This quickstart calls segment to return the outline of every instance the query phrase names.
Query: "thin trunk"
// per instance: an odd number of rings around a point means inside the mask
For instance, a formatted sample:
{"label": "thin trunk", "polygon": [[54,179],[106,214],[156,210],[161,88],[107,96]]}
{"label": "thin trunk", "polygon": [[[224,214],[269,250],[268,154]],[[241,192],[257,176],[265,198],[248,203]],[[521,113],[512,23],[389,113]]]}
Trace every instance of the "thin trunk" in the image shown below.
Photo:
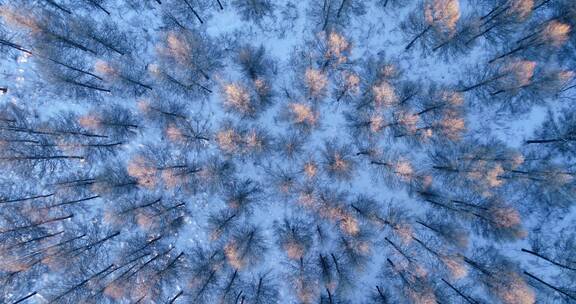
{"label": "thin trunk", "polygon": [[72,184],[83,185],[92,184],[96,183],[96,179],[94,178],[87,178],[83,179],[80,179],[64,181],[55,183],[48,184],[46,185],[55,186],[63,186],[61,185],[68,186],[70,185],[75,186]]}
{"label": "thin trunk", "polygon": [[[137,266],[137,264],[134,264],[127,269],[119,275],[105,285],[92,296],[94,296],[99,294],[103,292],[110,286],[119,280]],[[142,258],[147,256],[150,255],[149,252],[148,254],[144,254],[137,257],[120,265],[116,266],[114,270],[111,272],[113,272],[124,267],[125,266],[137,261]]]}
{"label": "thin trunk", "polygon": [[93,36],[91,38],[110,50],[117,53],[122,56],[126,55],[125,54],[124,52],[111,45],[111,44],[97,37]]}
{"label": "thin trunk", "polygon": [[114,267],[114,263],[108,266],[108,267],[101,271],[87,278],[73,287],[67,290],[67,291],[53,299],[54,300],[49,301],[49,303],[53,303],[64,297],[75,290],[81,287],[87,283],[91,280],[97,277],[111,268]]}
{"label": "thin trunk", "polygon": [[178,256],[163,269],[159,272],[157,274],[158,277],[160,277],[167,271],[173,267],[176,263],[184,254],[182,251]]}
{"label": "thin trunk", "polygon": [[517,47],[508,52],[505,53],[494,58],[489,61],[488,62],[488,63],[492,63],[497,60],[511,55],[526,48],[527,48],[528,45],[521,45]]}
{"label": "thin trunk", "polygon": [[465,88],[458,91],[459,92],[466,92],[476,88],[480,87],[497,80],[507,75],[505,74],[501,74],[483,81],[471,86]]}
{"label": "thin trunk", "polygon": [[496,18],[502,14],[506,12],[507,12],[510,7],[511,6],[507,5],[501,10],[495,14],[491,16],[490,17],[490,18],[483,22],[480,26],[482,26],[488,23]]}
{"label": "thin trunk", "polygon": [[110,90],[99,87],[93,85],[87,84],[70,79],[62,79],[63,82],[70,84],[75,85],[86,88],[91,89],[98,91],[110,93],[111,92]]}
{"label": "thin trunk", "polygon": [[438,233],[438,230],[432,227],[425,223],[420,221],[417,221],[415,222],[427,228],[436,233]]}
{"label": "thin trunk", "polygon": [[21,51],[30,55],[32,55],[32,52],[19,45],[6,40],[0,39],[0,44],[8,46],[17,50]]}
{"label": "thin trunk", "polygon": [[334,263],[334,267],[336,267],[336,273],[337,271],[339,275],[341,272],[340,268],[340,264],[338,263],[338,259],[336,259],[336,255],[335,257],[334,253],[330,253],[331,258],[332,256],[332,260]]}
{"label": "thin trunk", "polygon": [[569,90],[573,88],[576,88],[576,85],[571,85],[573,86],[570,86],[559,91],[562,92]]}
{"label": "thin trunk", "polygon": [[386,237],[385,236],[385,240],[398,252],[409,262],[413,261],[412,260],[409,256],[404,253],[396,244]]}
{"label": "thin trunk", "polygon": [[69,201],[63,202],[47,207],[48,208],[52,208],[61,206],[66,205],[78,203],[95,199],[101,197],[98,195],[94,195],[96,196],[93,196],[76,200]]}
{"label": "thin trunk", "polygon": [[106,126],[117,127],[134,128],[139,128],[139,126],[134,124],[116,123],[103,121],[101,124]]}
{"label": "thin trunk", "polygon": [[[9,143],[27,143],[36,144],[40,144],[40,142],[38,141],[33,140],[19,139],[0,139],[0,142]],[[40,145],[43,146],[49,146],[47,145]],[[54,145],[52,146],[57,146],[55,145]]]}
{"label": "thin trunk", "polygon": [[183,26],[171,13],[167,12],[166,11],[166,16],[168,16],[172,22],[174,22],[178,27],[182,29],[186,29],[187,28]]}
{"label": "thin trunk", "polygon": [[[434,52],[446,45],[451,41],[452,41],[452,39],[448,39],[438,45],[434,47],[433,47],[432,51]],[[457,33],[454,35],[459,35],[459,33]]]}
{"label": "thin trunk", "polygon": [[232,285],[234,282],[237,276],[238,271],[236,268],[232,276],[232,277],[229,282],[226,286],[224,290],[224,297],[228,294],[231,289]]}
{"label": "thin trunk", "polygon": [[50,135],[56,136],[67,135],[76,135],[90,137],[103,138],[107,138],[109,137],[105,135],[101,135],[90,133],[70,131],[60,131],[56,130],[52,131],[44,131],[26,128],[16,127],[4,127],[0,126],[0,129],[15,132],[25,133],[29,134]]}
{"label": "thin trunk", "polygon": [[545,5],[552,0],[544,0],[544,1],[535,7],[534,7],[533,11],[534,11],[540,8]]}
{"label": "thin trunk", "polygon": [[199,68],[198,69],[198,70],[201,74],[206,80],[210,80],[210,76],[209,78],[208,74],[205,73],[203,69]]}
{"label": "thin trunk", "polygon": [[238,304],[239,299],[240,301],[241,295],[242,297],[242,302],[243,300],[244,299],[242,295],[243,293],[243,291],[240,291],[236,297],[235,301],[233,302],[236,304]]}
{"label": "thin trunk", "polygon": [[175,302],[183,293],[182,289],[181,291],[180,291],[171,299],[170,299],[168,303],[171,304]]}
{"label": "thin trunk", "polygon": [[49,193],[51,194],[42,195],[38,195],[27,197],[12,199],[6,199],[0,200],[0,204],[7,203],[17,202],[31,200],[41,198],[45,198],[50,197],[55,195],[55,193]]}
{"label": "thin trunk", "polygon": [[576,301],[576,297],[572,295],[571,295],[564,291],[552,285],[530,273],[526,271],[524,271],[524,274],[533,279],[552,289],[557,292],[567,297],[572,300]]}
{"label": "thin trunk", "polygon": [[407,96],[399,102],[398,105],[401,105],[405,103],[411,99],[418,94],[412,94]]}
{"label": "thin trunk", "polygon": [[476,35],[475,35],[471,38],[465,42],[465,45],[468,45],[476,39],[486,34],[494,28],[497,26],[495,25],[493,25],[487,28],[487,29]]}
{"label": "thin trunk", "polygon": [[71,46],[86,52],[90,53],[94,55],[98,55],[97,54],[95,51],[88,48],[78,43],[58,34],[48,32],[45,33],[49,36],[52,36],[56,39],[66,43],[70,45]]}
{"label": "thin trunk", "polygon": [[71,215],[60,217],[55,218],[46,220],[32,224],[31,224],[24,226],[17,227],[6,230],[0,231],[0,235],[3,234],[16,231],[23,230],[36,227],[39,226],[50,223],[65,220],[74,217],[73,213]]}
{"label": "thin trunk", "polygon": [[168,116],[172,116],[184,119],[185,121],[187,118],[187,117],[183,115],[178,114],[164,111],[157,108],[151,107],[149,108],[160,113]]}
{"label": "thin trunk", "polygon": [[64,7],[55,2],[56,1],[50,0],[43,0],[46,2],[50,5],[57,8],[58,9],[68,14],[72,14],[72,12]]}
{"label": "thin trunk", "polygon": [[260,296],[262,285],[262,283],[263,277],[261,276],[258,283],[256,294],[254,301],[256,303],[260,303],[259,298],[260,300]]}
{"label": "thin trunk", "polygon": [[391,167],[392,165],[388,163],[384,162],[376,161],[371,161],[370,163],[372,164],[384,166]]}
{"label": "thin trunk", "polygon": [[193,13],[200,23],[202,24],[204,23],[202,19],[200,17],[196,11],[191,5],[188,1],[189,0],[181,0],[185,2],[185,3]]}
{"label": "thin trunk", "polygon": [[463,210],[460,210],[439,202],[429,199],[425,199],[423,200],[434,205],[436,205],[449,210],[456,212],[463,212]]}
{"label": "thin trunk", "polygon": [[28,299],[32,297],[38,293],[35,291],[31,293],[22,298],[21,298],[11,304],[17,304],[23,302]]}
{"label": "thin trunk", "polygon": [[236,217],[237,213],[231,215],[231,216],[224,220],[224,222],[218,226],[218,228],[219,230],[223,228],[235,217]]}
{"label": "thin trunk", "polygon": [[337,18],[340,18],[341,13],[345,5],[348,0],[342,0],[342,2],[337,12]]}
{"label": "thin trunk", "polygon": [[100,80],[104,80],[102,78],[94,74],[87,71],[85,71],[81,69],[73,67],[67,64],[57,60],[44,56],[40,54],[33,54],[31,50],[26,49],[22,46],[11,42],[6,40],[0,39],[0,44],[5,45],[31,55],[34,55],[45,59],[57,64],[78,72],[94,77]]}
{"label": "thin trunk", "polygon": [[110,143],[94,144],[42,144],[38,142],[36,142],[35,146],[44,147],[101,147],[108,148],[122,145],[125,143],[121,142]]}
{"label": "thin trunk", "polygon": [[502,6],[500,5],[498,5],[494,7],[488,12],[489,13],[485,15],[480,18],[480,20],[482,20],[488,17],[492,14],[499,8]]}
{"label": "thin trunk", "polygon": [[539,144],[548,143],[559,142],[572,141],[576,141],[576,138],[572,139],[572,138],[563,139],[565,138],[557,138],[555,139],[537,139],[529,140],[525,141],[525,144]]}
{"label": "thin trunk", "polygon": [[195,81],[192,81],[194,85],[195,85],[201,88],[209,93],[213,93],[213,91],[201,84]]}
{"label": "thin trunk", "polygon": [[135,80],[133,80],[127,77],[120,76],[120,77],[128,82],[145,88],[149,90],[153,90],[153,88],[148,85],[147,85]]}
{"label": "thin trunk", "polygon": [[325,288],[328,295],[329,300],[329,304],[333,304],[333,302],[332,295],[330,291],[327,287]]}
{"label": "thin trunk", "polygon": [[521,251],[535,256],[545,260],[555,265],[569,270],[576,271],[576,268],[571,267],[557,262],[549,258],[544,256],[537,252],[523,248],[522,247]]}
{"label": "thin trunk", "polygon": [[[59,247],[72,242],[76,240],[80,239],[86,236],[86,234],[83,234],[69,239],[65,241],[57,243],[58,244],[51,245],[38,250],[32,252],[18,258],[16,261],[18,261],[35,256],[42,253],[43,252]],[[59,253],[57,252],[55,253],[47,256],[50,257],[55,256]]]}
{"label": "thin trunk", "polygon": [[63,66],[74,71],[91,76],[97,79],[102,81],[104,79],[100,77],[99,76],[92,73],[72,66],[63,62],[57,60],[42,56],[38,56],[59,65]]}
{"label": "thin trunk", "polygon": [[393,270],[394,270],[399,274],[401,278],[405,285],[406,284],[410,289],[414,289],[412,287],[412,285],[409,280],[407,280],[403,274],[398,270],[397,269],[394,263],[388,258],[387,257],[387,262],[389,263]]}
{"label": "thin trunk", "polygon": [[409,50],[418,39],[419,39],[431,29],[431,27],[430,25],[423,30],[423,31],[413,38],[405,48],[405,51]]}
{"label": "thin trunk", "polygon": [[108,15],[110,15],[110,12],[100,5],[97,1],[91,0],[86,0],[89,2],[93,5],[97,7],[99,9],[106,13]]}
{"label": "thin trunk", "polygon": [[483,267],[478,264],[474,261],[469,259],[466,257],[464,257],[464,262],[471,266],[475,269],[481,272],[489,277],[492,277],[493,275]]}
{"label": "thin trunk", "polygon": [[214,276],[216,271],[214,270],[212,270],[209,275],[209,276],[204,283],[201,288],[196,294],[196,296],[194,300],[198,299],[204,292],[208,286],[208,285],[212,280],[212,279]]}
{"label": "thin trunk", "polygon": [[65,232],[64,230],[58,232],[44,235],[39,237],[33,238],[29,240],[23,241],[17,243],[4,248],[2,249],[7,250],[29,243],[35,242],[52,237],[59,235]]}
{"label": "thin trunk", "polygon": [[61,155],[57,155],[55,156],[44,156],[46,157],[38,156],[24,156],[4,157],[0,157],[0,160],[14,161],[25,160],[44,160],[65,159],[84,159],[84,157],[82,156],[71,156]]}
{"label": "thin trunk", "polygon": [[[323,26],[322,29],[323,31],[327,28],[329,19],[329,10],[330,12],[332,2],[327,0],[324,0],[323,5],[323,12],[325,13]],[[327,3],[328,2],[330,3]]]}
{"label": "thin trunk", "polygon": [[139,209],[151,206],[155,204],[160,202],[161,200],[161,198],[159,198],[153,201],[153,202],[142,205],[137,206],[130,208],[127,209],[120,212],[119,214],[123,214]]}
{"label": "thin trunk", "polygon": [[446,284],[453,290],[461,297],[467,302],[473,304],[477,304],[477,302],[471,299],[460,291],[455,287],[443,278],[441,280]]}
{"label": "thin trunk", "polygon": [[438,105],[430,107],[421,111],[415,114],[419,116],[428,112],[435,110],[439,108],[442,108],[446,105],[443,104],[439,105]]}
{"label": "thin trunk", "polygon": [[342,91],[337,98],[337,100],[335,101],[339,102],[344,95],[345,95],[348,90],[348,86],[346,86]]}
{"label": "thin trunk", "polygon": [[376,286],[377,291],[380,299],[381,299],[386,303],[388,302],[388,298],[384,295],[383,291],[382,291],[380,286]]}
{"label": "thin trunk", "polygon": [[[188,85],[187,85],[174,78],[168,74],[165,73],[165,74],[169,80],[186,89],[186,90],[190,90],[192,86]],[[208,92],[208,93],[212,93],[212,90],[211,90],[195,81],[192,81],[192,84],[199,87],[204,90]]]}
{"label": "thin trunk", "polygon": [[79,251],[79,252],[76,256],[88,250],[89,250],[95,246],[103,243],[119,235],[121,233],[118,231],[116,232],[96,241],[68,251],[63,253],[63,254],[67,254],[72,253]]}
{"label": "thin trunk", "polygon": [[412,236],[411,237],[411,238],[421,245],[424,249],[432,254],[436,257],[439,258],[441,257],[439,253],[429,247],[422,241],[416,237]]}
{"label": "thin trunk", "polygon": [[166,252],[158,254],[157,254],[143,264],[139,267],[126,278],[125,281],[129,280],[129,279],[135,275],[148,265],[154,261],[158,259],[165,254],[171,251],[173,249],[171,248]]}
{"label": "thin trunk", "polygon": [[129,254],[126,256],[130,256],[135,254],[138,252],[143,250],[147,248],[159,240],[163,238],[163,236],[161,235],[158,236],[150,240],[146,241],[146,244],[145,244],[139,248],[135,250],[134,250]]}
{"label": "thin trunk", "polygon": [[221,10],[224,10],[224,8],[220,0],[217,0],[217,2]]}

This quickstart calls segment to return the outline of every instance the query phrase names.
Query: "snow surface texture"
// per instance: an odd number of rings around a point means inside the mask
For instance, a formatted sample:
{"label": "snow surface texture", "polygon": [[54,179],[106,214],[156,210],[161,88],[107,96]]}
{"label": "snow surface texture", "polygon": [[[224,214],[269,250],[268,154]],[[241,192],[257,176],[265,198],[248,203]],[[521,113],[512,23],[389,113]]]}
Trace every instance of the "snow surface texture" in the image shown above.
{"label": "snow surface texture", "polygon": [[576,2],[572,0],[331,0],[308,1],[259,0],[0,0],[0,171],[0,303],[348,303],[576,303],[575,181],[576,121],[574,103],[576,58]]}

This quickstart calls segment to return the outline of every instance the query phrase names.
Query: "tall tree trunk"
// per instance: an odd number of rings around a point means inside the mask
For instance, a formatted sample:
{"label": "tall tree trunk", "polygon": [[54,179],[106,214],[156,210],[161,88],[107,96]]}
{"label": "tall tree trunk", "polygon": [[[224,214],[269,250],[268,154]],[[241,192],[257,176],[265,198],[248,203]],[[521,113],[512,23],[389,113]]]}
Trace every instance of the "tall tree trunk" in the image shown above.
{"label": "tall tree trunk", "polygon": [[340,18],[341,13],[348,0],[342,0],[342,2],[337,12],[337,18]]}
{"label": "tall tree trunk", "polygon": [[185,3],[193,13],[200,23],[202,24],[204,23],[203,21],[196,11],[188,1],[189,0],[181,0],[185,2]]}
{"label": "tall tree trunk", "polygon": [[465,88],[460,90],[457,91],[459,92],[466,92],[485,85],[502,78],[508,74],[500,74],[480,82],[476,84]]}
{"label": "tall tree trunk", "polygon": [[72,79],[63,79],[63,82],[82,87],[98,91],[110,93],[111,92],[110,90],[95,86],[92,85],[79,82]]}
{"label": "tall tree trunk", "polygon": [[508,52],[505,53],[494,58],[489,61],[488,62],[488,63],[492,63],[495,61],[511,55],[522,50],[527,48],[529,46],[527,45],[521,45],[517,47]]}
{"label": "tall tree trunk", "polygon": [[443,278],[441,280],[446,284],[453,290],[461,297],[467,302],[472,304],[476,304],[478,303],[467,296]]}
{"label": "tall tree trunk", "polygon": [[556,287],[545,281],[526,271],[524,271],[524,274],[533,279],[550,288],[564,296],[574,301],[576,301],[576,297]]}
{"label": "tall tree trunk", "polygon": [[68,14],[72,14],[72,12],[64,7],[55,2],[56,1],[50,0],[43,0],[46,2],[50,5],[57,8],[58,9]]}
{"label": "tall tree trunk", "polygon": [[111,234],[101,239],[82,246],[68,251],[62,254],[64,254],[64,255],[77,252],[79,251],[80,252],[74,255],[77,256],[90,249],[97,245],[104,243],[109,240],[119,235],[121,233],[118,231],[116,232]]}
{"label": "tall tree trunk", "polygon": [[17,202],[31,200],[41,198],[46,198],[55,195],[55,193],[49,193],[51,194],[41,195],[33,195],[35,196],[17,198],[7,199],[0,200],[0,204],[7,203]]}
{"label": "tall tree trunk", "polygon": [[529,140],[525,141],[525,144],[541,144],[559,142],[572,141],[576,141],[576,137],[575,139],[567,138],[558,138],[554,139],[537,139]]}
{"label": "tall tree trunk", "polygon": [[111,268],[115,266],[114,265],[113,263],[106,268],[101,271],[98,272],[87,278],[81,282],[66,291],[49,302],[50,303],[54,303],[58,301],[60,299],[64,297],[87,283],[91,280],[99,276],[103,273],[107,271]]}
{"label": "tall tree trunk", "polygon": [[549,258],[544,256],[537,252],[523,248],[522,247],[521,251],[535,256],[545,260],[557,266],[570,270],[576,271],[576,268],[571,267],[557,262]]}
{"label": "tall tree trunk", "polygon": [[171,304],[175,302],[183,293],[183,292],[181,289],[174,297],[170,299],[168,303]]}
{"label": "tall tree trunk", "polygon": [[82,156],[74,156],[60,155],[57,155],[53,156],[24,156],[4,157],[0,157],[0,160],[16,161],[23,160],[42,160],[49,161],[47,160],[66,159],[84,159],[84,157]]}
{"label": "tall tree trunk", "polygon": [[418,39],[419,39],[431,29],[431,27],[429,24],[423,31],[413,38],[405,48],[405,51],[409,50]]}
{"label": "tall tree trunk", "polygon": [[78,203],[95,199],[101,197],[98,195],[94,195],[96,196],[92,196],[80,199],[69,201],[62,202],[48,207],[46,208],[51,208],[67,205]]}
{"label": "tall tree trunk", "polygon": [[19,299],[12,303],[12,304],[16,304],[21,303],[37,294],[37,292],[35,291],[27,295],[22,298]]}
{"label": "tall tree trunk", "polygon": [[469,39],[465,42],[465,45],[468,45],[476,39],[480,37],[485,35],[486,34],[494,28],[496,27],[496,25],[492,25],[483,31],[478,34],[475,35]]}
{"label": "tall tree trunk", "polygon": [[97,7],[99,9],[106,13],[108,15],[110,15],[110,12],[100,5],[97,1],[91,0],[86,0],[89,2],[93,5]]}
{"label": "tall tree trunk", "polygon": [[0,235],[11,232],[20,231],[18,230],[23,230],[40,226],[46,224],[59,221],[65,220],[74,217],[74,214],[69,214],[71,215],[59,217],[45,220],[35,223],[23,226],[21,226],[5,230],[0,231]]}

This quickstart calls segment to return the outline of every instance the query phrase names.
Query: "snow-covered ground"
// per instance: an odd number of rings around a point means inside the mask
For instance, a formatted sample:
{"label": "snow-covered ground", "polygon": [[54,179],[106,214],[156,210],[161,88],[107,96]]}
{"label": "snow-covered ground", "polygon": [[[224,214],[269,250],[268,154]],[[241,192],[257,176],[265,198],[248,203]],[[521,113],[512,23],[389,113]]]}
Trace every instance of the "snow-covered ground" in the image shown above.
{"label": "snow-covered ground", "polygon": [[[231,183],[250,178],[263,188],[260,201],[242,214],[239,226],[259,225],[263,229],[268,249],[251,267],[237,268],[246,281],[268,271],[278,287],[277,304],[306,302],[306,295],[295,287],[294,278],[286,274],[297,265],[279,244],[276,228],[284,219],[305,218],[315,244],[306,250],[306,263],[310,263],[313,300],[309,303],[366,303],[376,291],[375,286],[383,286],[391,295],[390,303],[465,303],[440,281],[446,272],[444,267],[413,241],[400,242],[400,248],[415,258],[404,266],[401,251],[391,246],[388,240],[403,241],[398,227],[375,228],[350,207],[360,194],[376,200],[382,214],[391,209],[404,210],[407,228],[404,232],[430,242],[434,247],[459,256],[473,256],[481,246],[494,246],[497,251],[526,269],[542,275],[548,280],[555,278],[561,270],[542,265],[542,260],[522,253],[521,248],[531,248],[530,238],[543,230],[557,231],[574,226],[575,207],[567,207],[559,220],[557,209],[548,216],[528,210],[537,202],[516,201],[526,189],[505,185],[503,176],[492,190],[482,192],[480,188],[461,189],[446,185],[449,193],[472,192],[475,198],[505,198],[508,194],[513,200],[505,204],[518,211],[525,236],[513,240],[496,241],[490,236],[475,232],[465,220],[453,220],[470,234],[469,247],[456,251],[414,223],[437,211],[415,194],[431,174],[430,154],[443,147],[477,139],[481,144],[497,139],[513,151],[525,154],[525,143],[546,119],[548,111],[557,115],[568,109],[565,101],[553,98],[545,103],[533,106],[526,113],[504,113],[494,107],[479,107],[473,94],[463,93],[462,118],[466,122],[458,141],[442,135],[430,141],[404,141],[400,135],[388,133],[376,138],[376,145],[398,165],[408,163],[409,168],[400,167],[384,179],[372,163],[378,158],[359,155],[363,138],[354,138],[344,114],[361,115],[354,110],[361,97],[370,93],[370,83],[363,76],[368,58],[385,60],[401,71],[400,82],[411,81],[419,92],[419,101],[430,97],[424,92],[433,85],[455,91],[469,81],[474,66],[496,54],[494,48],[481,41],[468,54],[442,59],[439,54],[421,49],[418,45],[408,51],[404,50],[410,38],[403,33],[401,24],[411,12],[418,9],[419,1],[405,1],[408,5],[382,7],[383,1],[343,0],[365,7],[363,14],[343,13],[344,25],[337,22],[323,30],[314,14],[322,6],[317,1],[259,0],[251,3],[272,2],[273,12],[256,21],[242,19],[236,4],[239,0],[222,1],[224,10],[217,9],[216,1],[187,1],[197,8],[204,22],[200,24],[191,15],[186,19],[176,15],[186,25],[194,28],[214,41],[223,65],[215,69],[206,82],[212,92],[206,98],[178,95],[152,75],[150,67],[159,64],[169,71],[178,67],[162,65],[160,47],[164,47],[164,34],[178,31],[178,27],[167,28],[167,15],[182,13],[185,1],[53,1],[74,10],[70,18],[80,22],[100,23],[111,19],[120,30],[129,33],[136,45],[129,56],[86,55],[87,65],[92,72],[98,60],[123,62],[126,57],[131,56],[136,68],[146,67],[141,80],[154,88],[134,94],[130,85],[82,98],[70,97],[55,81],[47,80],[39,63],[47,59],[7,48],[0,59],[0,87],[8,87],[8,93],[0,96],[1,104],[14,104],[32,113],[31,121],[54,122],[65,111],[78,117],[117,104],[129,110],[142,127],[115,155],[49,173],[29,177],[6,165],[3,181],[16,180],[41,192],[51,191],[49,183],[77,172],[99,172],[106,165],[117,161],[127,168],[148,144],[157,149],[157,157],[202,164],[213,155],[234,162],[236,170],[233,176],[228,176],[224,188]],[[208,190],[209,186],[189,191],[185,185],[166,187],[165,181],[151,187],[140,184],[136,194],[102,197],[86,204],[75,223],[92,219],[97,227],[108,228],[104,218],[109,207],[131,195],[148,194],[186,203],[185,223],[168,242],[177,249],[168,256],[175,257],[180,252],[187,254],[197,246],[217,251],[233,241],[229,234],[214,242],[208,229],[208,218],[220,210],[235,209],[226,201],[226,189]],[[243,45],[263,46],[274,67],[269,79],[273,102],[254,118],[244,118],[226,108],[226,86],[248,80],[237,61],[238,51]],[[147,117],[141,108],[142,101],[151,101],[153,105],[171,100],[183,106],[187,117],[200,117],[208,122],[210,138],[199,150],[172,141],[164,125]],[[339,238],[362,241],[357,230],[347,234],[342,224],[352,221],[362,233],[367,232],[369,248],[362,252],[368,261],[357,267],[351,267],[355,288],[345,289],[336,286],[345,284],[334,278],[333,285],[323,285],[316,259],[319,254],[344,255]],[[324,33],[337,33],[351,46],[344,61],[326,69],[326,95],[313,102],[303,88],[305,66],[320,68],[316,61],[330,55],[317,50]],[[271,139],[265,153],[226,153],[218,134],[225,121],[263,129]],[[285,118],[287,107],[294,102],[310,105],[319,114],[311,131],[297,134],[305,139],[302,151],[294,159],[273,151],[285,143],[280,137],[297,128]],[[19,288],[1,298],[11,303],[34,291],[38,293],[27,300],[50,304],[60,278],[80,283],[85,276],[76,277],[55,271],[35,277],[39,280],[11,285]],[[326,141],[335,141],[352,149],[346,159],[353,168],[350,179],[330,176],[323,157]],[[470,296],[479,297],[477,303],[534,303],[534,296],[516,300],[488,294],[474,275],[454,281]],[[342,70],[359,73],[361,91],[349,101],[336,101],[337,77]],[[316,200],[321,197],[322,188],[332,193],[346,193],[343,206],[302,206],[305,186],[312,186]],[[31,37],[40,34],[9,22],[6,14],[0,27],[10,37],[28,49],[41,53]],[[195,303],[191,282],[167,279],[163,291],[174,296],[182,289],[181,303]],[[404,287],[387,263],[387,258],[399,263],[396,270],[412,274],[412,287]],[[460,15],[462,20],[479,8],[477,1],[460,0]],[[296,185],[288,187],[284,194],[274,176],[287,171]],[[319,176],[307,179],[302,166],[309,159],[317,161]],[[388,111],[386,119],[392,118],[402,111],[415,113],[423,109],[415,103]],[[328,243],[319,243],[315,225],[327,225],[332,239]],[[230,256],[219,271],[221,290],[226,277],[235,268]],[[51,1],[22,1],[70,17],[49,4]],[[123,226],[122,242],[130,241],[135,225]],[[241,303],[219,298],[222,295],[215,291],[210,303]],[[90,2],[100,3],[110,11],[109,17],[88,4]],[[18,9],[18,1],[5,1],[0,10]],[[112,297],[99,301],[134,303],[138,298],[115,299]],[[534,289],[540,301],[555,301]],[[1,227],[12,228],[8,215],[0,223]],[[120,82],[117,79],[101,82],[107,88]],[[425,280],[437,295],[426,295]],[[73,224],[47,227],[50,232]],[[530,22],[537,22],[545,17],[537,14]],[[574,291],[574,282],[561,281]],[[339,7],[340,1],[323,1]],[[32,238],[29,234],[18,238],[20,241]],[[95,284],[108,284],[104,277]],[[433,3],[452,2],[447,0],[433,0]],[[145,301],[160,301],[149,296]]]}

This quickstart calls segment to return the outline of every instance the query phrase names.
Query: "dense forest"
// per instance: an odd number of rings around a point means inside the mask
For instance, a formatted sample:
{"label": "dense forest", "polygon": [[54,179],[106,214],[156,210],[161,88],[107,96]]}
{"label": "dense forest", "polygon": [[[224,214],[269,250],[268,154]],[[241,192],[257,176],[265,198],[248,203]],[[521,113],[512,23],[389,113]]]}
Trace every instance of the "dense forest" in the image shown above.
{"label": "dense forest", "polygon": [[489,304],[576,303],[576,0],[0,0],[0,304],[67,303],[361,304],[446,303]]}

